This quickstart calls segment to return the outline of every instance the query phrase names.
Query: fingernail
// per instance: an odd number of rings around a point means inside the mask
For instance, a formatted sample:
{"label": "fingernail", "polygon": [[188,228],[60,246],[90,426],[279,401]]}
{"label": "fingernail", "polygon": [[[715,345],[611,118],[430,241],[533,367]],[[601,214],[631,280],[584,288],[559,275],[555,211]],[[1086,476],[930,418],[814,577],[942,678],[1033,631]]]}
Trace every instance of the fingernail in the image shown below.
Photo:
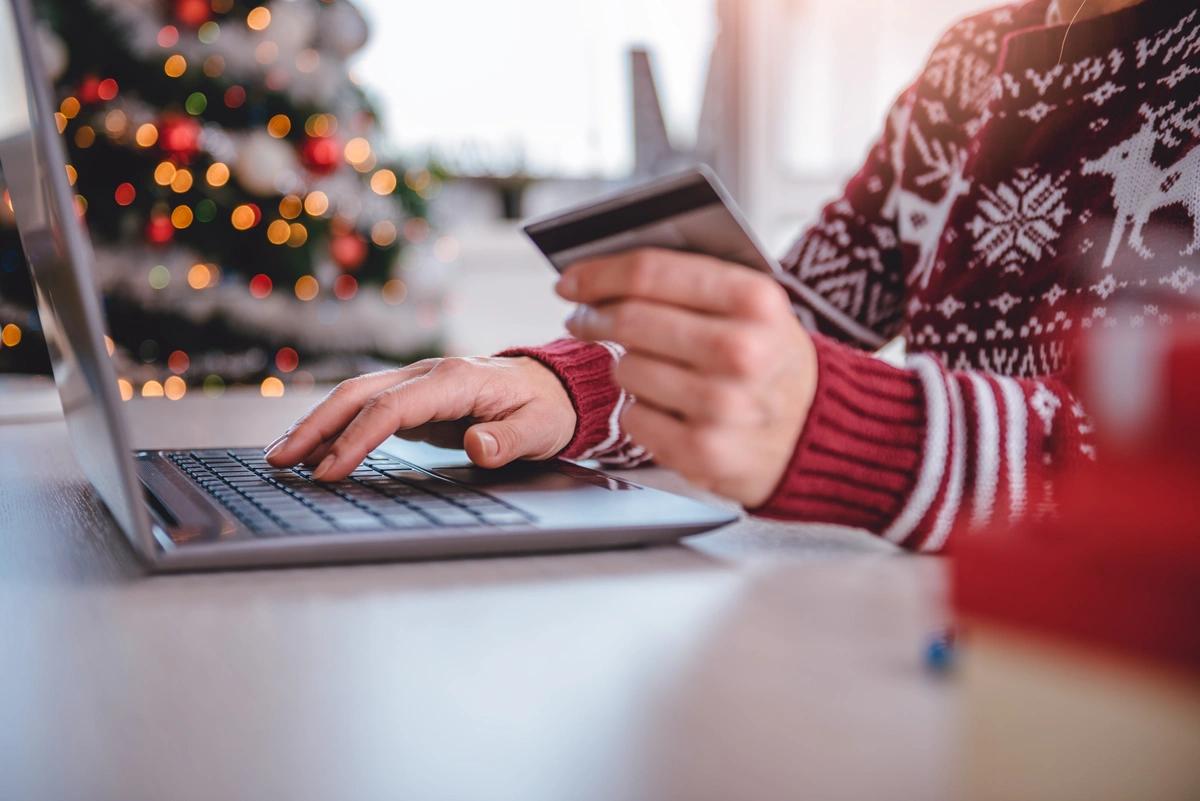
{"label": "fingernail", "polygon": [[478,437],[484,455],[488,457],[498,456],[499,448],[498,442],[492,434],[485,432],[479,432]]}
{"label": "fingernail", "polygon": [[564,297],[570,297],[575,294],[577,287],[577,279],[572,275],[568,274],[562,276],[557,283],[555,287],[556,293]]}
{"label": "fingernail", "polygon": [[325,475],[332,467],[336,459],[335,455],[329,454],[322,460],[312,474],[312,478],[318,481],[322,480]]}
{"label": "fingernail", "polygon": [[285,432],[269,444],[263,449],[264,454],[268,457],[281,447],[288,437],[288,433]]}

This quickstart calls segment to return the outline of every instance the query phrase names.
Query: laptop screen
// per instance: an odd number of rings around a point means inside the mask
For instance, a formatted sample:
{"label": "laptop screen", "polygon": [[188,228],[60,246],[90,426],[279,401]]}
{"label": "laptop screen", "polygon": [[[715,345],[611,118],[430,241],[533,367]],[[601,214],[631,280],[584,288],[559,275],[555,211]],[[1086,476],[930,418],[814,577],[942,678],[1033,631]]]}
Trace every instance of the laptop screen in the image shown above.
{"label": "laptop screen", "polygon": [[29,0],[0,0],[0,161],[12,201],[22,245],[33,276],[41,322],[76,458],[87,476],[136,548],[149,548],[153,542],[132,465],[132,455],[124,429],[115,372],[105,344],[101,305],[92,274],[93,254],[88,235],[76,212],[67,176],[65,151],[53,117],[49,81],[41,62]]}

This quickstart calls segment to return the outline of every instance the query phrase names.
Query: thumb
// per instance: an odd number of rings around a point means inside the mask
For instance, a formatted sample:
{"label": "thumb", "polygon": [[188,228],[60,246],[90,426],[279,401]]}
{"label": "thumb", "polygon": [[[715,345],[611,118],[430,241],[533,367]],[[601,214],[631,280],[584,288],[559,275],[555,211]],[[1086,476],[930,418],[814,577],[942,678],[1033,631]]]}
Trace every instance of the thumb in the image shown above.
{"label": "thumb", "polygon": [[554,456],[557,452],[550,427],[539,421],[537,415],[519,412],[505,419],[476,424],[467,430],[464,437],[464,447],[472,461],[481,467],[490,468],[500,467],[520,458],[546,459]]}

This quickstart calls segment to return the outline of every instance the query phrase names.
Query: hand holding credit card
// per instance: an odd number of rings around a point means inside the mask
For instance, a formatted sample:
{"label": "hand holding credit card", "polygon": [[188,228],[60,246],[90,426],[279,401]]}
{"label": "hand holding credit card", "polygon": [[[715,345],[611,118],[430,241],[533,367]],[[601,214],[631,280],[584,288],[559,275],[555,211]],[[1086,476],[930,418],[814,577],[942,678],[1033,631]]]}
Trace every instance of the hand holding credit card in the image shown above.
{"label": "hand holding credit card", "polygon": [[555,289],[560,296],[579,305],[565,325],[575,339],[594,342],[614,356],[611,375],[622,391],[611,418],[621,424],[613,443],[622,437],[701,487],[736,500],[751,508],[764,502],[778,483],[803,427],[815,391],[817,363],[814,342],[803,327],[779,279],[787,276],[765,255],[713,175],[703,168],[660,180],[529,224],[525,231],[563,275]]}

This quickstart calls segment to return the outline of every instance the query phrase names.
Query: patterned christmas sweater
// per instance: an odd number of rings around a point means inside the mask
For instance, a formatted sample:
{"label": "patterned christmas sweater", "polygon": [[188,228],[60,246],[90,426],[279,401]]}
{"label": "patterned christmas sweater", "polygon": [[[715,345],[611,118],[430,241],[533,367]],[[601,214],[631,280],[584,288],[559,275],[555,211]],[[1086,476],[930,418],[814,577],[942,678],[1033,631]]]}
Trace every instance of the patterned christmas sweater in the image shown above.
{"label": "patterned christmas sweater", "polygon": [[[1051,510],[1056,472],[1073,461],[1094,456],[1087,416],[1063,380],[1076,335],[1100,326],[1169,326],[1172,313],[1152,303],[1127,302],[1155,292],[1189,296],[1200,279],[1200,13],[1191,2],[1155,0],[1071,26],[1047,24],[1049,0],[1034,0],[965,19],[942,37],[915,83],[900,96],[865,164],[787,254],[781,279],[817,344],[819,376],[815,399],[785,475],[759,515],[863,527],[907,548],[938,551],[954,532]],[[513,351],[540,359],[564,381],[578,412],[578,429],[564,456],[629,466],[651,458],[620,429],[620,413],[630,400],[610,377],[619,346],[566,340]],[[867,352],[899,334],[905,337],[909,352],[903,369],[882,363]],[[1151,229],[1175,231],[1174,239],[1156,248]]]}

